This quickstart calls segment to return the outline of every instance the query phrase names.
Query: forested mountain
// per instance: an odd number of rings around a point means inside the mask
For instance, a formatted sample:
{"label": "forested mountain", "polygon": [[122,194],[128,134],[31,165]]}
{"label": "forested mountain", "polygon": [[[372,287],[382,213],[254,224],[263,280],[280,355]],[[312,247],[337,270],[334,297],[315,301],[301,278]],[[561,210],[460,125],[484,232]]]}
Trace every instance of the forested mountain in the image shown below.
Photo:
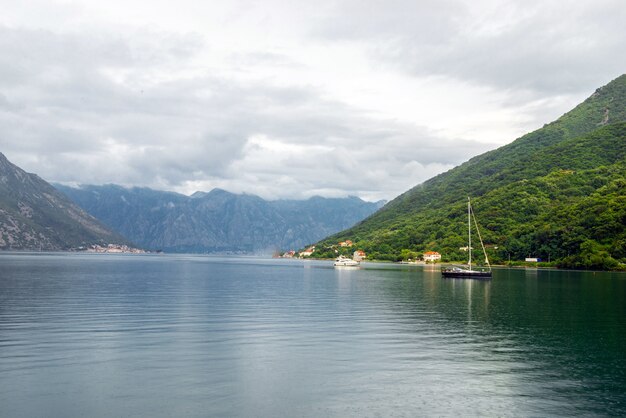
{"label": "forested mountain", "polygon": [[268,201],[253,195],[240,195],[217,189],[207,193],[198,192],[191,196],[142,188],[129,189],[114,185],[70,187],[57,185],[58,188],[88,212],[112,228],[145,248],[154,250],[159,249],[172,252],[229,252],[252,253],[266,252],[282,249],[296,249],[316,241],[323,237],[351,226],[376,211],[383,204],[366,202],[356,197],[334,199],[315,197],[303,201],[293,200]]}
{"label": "forested mountain", "polygon": [[626,74],[598,89],[585,101],[559,119],[500,148],[481,155],[406,192],[389,203],[377,213],[354,227],[326,239],[318,246],[327,247],[340,240],[350,239],[374,258],[395,260],[429,250],[439,251],[445,260],[463,260],[467,255],[459,249],[466,245],[466,201],[470,195],[492,260],[519,260],[529,256],[555,261],[562,266],[584,268],[613,268],[626,260]]}
{"label": "forested mountain", "polygon": [[8,159],[0,152],[0,250],[66,250],[96,244],[128,244],[127,240],[118,234],[113,232],[73,203],[65,196],[35,174],[27,173],[7,160]]}

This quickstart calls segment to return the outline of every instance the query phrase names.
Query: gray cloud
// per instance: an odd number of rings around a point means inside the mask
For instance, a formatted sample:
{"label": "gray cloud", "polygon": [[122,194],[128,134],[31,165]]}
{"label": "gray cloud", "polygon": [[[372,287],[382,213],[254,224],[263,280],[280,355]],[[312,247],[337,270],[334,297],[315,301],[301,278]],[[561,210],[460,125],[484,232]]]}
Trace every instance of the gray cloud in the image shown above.
{"label": "gray cloud", "polygon": [[536,93],[533,97],[586,92],[621,74],[626,66],[626,54],[622,53],[626,32],[626,10],[620,0],[580,1],[575,4],[558,1],[516,1],[498,2],[493,6],[485,6],[478,2],[473,5],[461,0],[431,1],[416,2],[408,0],[374,1],[355,1],[340,2],[327,19],[321,19],[312,34],[334,42],[338,39],[351,42],[368,42],[372,58],[382,66],[398,68],[420,77],[438,75],[508,90],[526,90]]}
{"label": "gray cloud", "polygon": [[[51,181],[82,183],[114,183],[187,191],[217,187],[272,197],[342,196],[354,194],[373,199],[389,198],[496,145],[477,141],[481,135],[466,133],[462,139],[442,135],[438,129],[396,119],[351,101],[342,101],[318,81],[326,75],[317,73],[298,79],[310,69],[300,57],[272,45],[264,50],[229,49],[223,43],[192,32],[182,34],[143,28],[97,27],[72,32],[0,26],[0,150],[15,162]],[[584,3],[566,12],[559,3],[515,3],[477,8],[460,1],[360,1],[322,2],[304,26],[297,42],[314,42],[312,49],[329,47],[365,49],[368,65],[382,73],[393,73],[410,80],[450,79],[500,92],[499,105],[522,110],[525,117],[548,122],[540,112],[560,110],[560,97],[590,91],[623,72],[626,57],[620,52],[626,32],[621,24],[626,16],[617,2]],[[287,18],[271,15],[268,30]],[[524,118],[510,120],[509,125],[526,123]]]}
{"label": "gray cloud", "polygon": [[[446,145],[416,147],[416,143],[435,136],[427,130],[384,120],[375,121],[348,106],[321,98],[312,87],[279,86],[262,82],[241,83],[208,74],[158,83],[147,83],[143,80],[118,82],[106,74],[111,68],[123,75],[127,67],[135,72],[147,70],[161,59],[166,62],[193,57],[193,49],[176,47],[177,43],[186,44],[187,39],[169,40],[172,46],[165,50],[148,48],[137,56],[133,46],[120,40],[4,28],[0,53],[11,66],[2,66],[6,78],[1,82],[3,111],[0,115],[0,142],[4,152],[51,181],[90,183],[115,183],[175,188],[193,180],[206,185],[217,179],[237,189],[253,192],[259,187],[249,180],[277,185],[275,189],[266,186],[268,197],[302,194],[302,183],[312,190],[333,190],[339,194],[362,189],[373,195],[389,195],[388,187],[403,166],[417,162],[423,167],[455,164],[472,153],[472,146],[454,147],[455,152],[442,152]],[[254,160],[254,147],[248,143],[254,136],[263,136],[290,146],[323,146],[325,150],[312,159],[307,154],[274,164],[281,158],[265,153],[262,160]],[[404,179],[393,194],[435,173],[432,169],[423,168],[418,178]],[[289,188],[280,185],[283,178],[294,179]],[[184,52],[171,55],[171,50]]]}
{"label": "gray cloud", "polygon": [[456,0],[423,0],[419,1],[407,0],[369,0],[365,1],[353,0],[347,0],[336,2],[332,2],[326,15],[320,17],[311,31],[311,35],[323,37],[329,40],[360,41],[358,40],[378,41],[385,45],[393,45],[393,42],[409,39],[416,45],[433,45],[446,44],[454,38],[457,28],[459,16],[466,16],[468,12],[468,7],[464,2]]}

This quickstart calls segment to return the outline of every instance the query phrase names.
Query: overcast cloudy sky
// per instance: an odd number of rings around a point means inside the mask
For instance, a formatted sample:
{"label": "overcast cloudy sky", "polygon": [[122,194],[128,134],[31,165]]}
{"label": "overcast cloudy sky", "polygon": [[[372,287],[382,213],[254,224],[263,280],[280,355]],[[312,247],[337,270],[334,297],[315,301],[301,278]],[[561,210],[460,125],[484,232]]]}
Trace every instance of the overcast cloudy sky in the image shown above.
{"label": "overcast cloudy sky", "polygon": [[190,193],[219,187],[234,192],[254,193],[267,198],[356,195],[369,200],[389,199],[473,156],[502,145],[557,118],[590,95],[598,87],[626,72],[626,12],[623,0],[587,0],[565,1],[535,0],[503,1],[477,0],[286,1],[126,0],[62,1],[0,0],[0,149],[13,163],[50,181],[92,184],[115,183]]}

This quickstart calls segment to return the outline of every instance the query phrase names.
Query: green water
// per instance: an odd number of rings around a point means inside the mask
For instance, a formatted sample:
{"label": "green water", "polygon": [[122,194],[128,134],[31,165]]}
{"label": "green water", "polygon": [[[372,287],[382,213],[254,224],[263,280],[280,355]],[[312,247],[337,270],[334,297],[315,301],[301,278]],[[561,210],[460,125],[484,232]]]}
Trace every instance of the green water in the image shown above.
{"label": "green water", "polygon": [[308,416],[626,416],[626,274],[497,269],[491,281],[441,279],[439,271],[417,266],[366,264],[358,270],[333,269],[332,263],[192,256],[120,256],[61,254],[0,254],[0,417],[136,416]]}

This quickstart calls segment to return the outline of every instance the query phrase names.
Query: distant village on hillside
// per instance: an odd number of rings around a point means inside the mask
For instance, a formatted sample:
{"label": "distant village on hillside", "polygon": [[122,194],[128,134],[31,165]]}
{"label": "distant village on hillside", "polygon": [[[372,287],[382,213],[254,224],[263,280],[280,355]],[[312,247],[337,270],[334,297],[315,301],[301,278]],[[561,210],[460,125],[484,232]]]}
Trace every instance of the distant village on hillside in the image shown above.
{"label": "distant village on hillside", "polygon": [[[300,252],[293,250],[284,252],[282,255],[277,255],[276,258],[298,258],[303,259],[312,257],[316,249],[316,246],[311,246]],[[434,263],[441,260],[441,254],[434,251],[428,251],[423,254],[422,260],[408,260],[417,263],[422,263],[427,262]],[[355,250],[353,254],[353,259],[356,261],[364,261],[367,257],[366,253],[362,250]],[[347,240],[338,243],[330,248],[340,247],[344,248],[353,246],[353,242],[351,240]],[[336,248],[335,253],[339,252]]]}
{"label": "distant village on hillside", "polygon": [[119,253],[142,254],[147,253],[147,251],[141,249],[130,247],[126,245],[114,244],[109,244],[105,246],[97,245],[98,244],[87,247],[81,247],[77,250],[92,253]]}

